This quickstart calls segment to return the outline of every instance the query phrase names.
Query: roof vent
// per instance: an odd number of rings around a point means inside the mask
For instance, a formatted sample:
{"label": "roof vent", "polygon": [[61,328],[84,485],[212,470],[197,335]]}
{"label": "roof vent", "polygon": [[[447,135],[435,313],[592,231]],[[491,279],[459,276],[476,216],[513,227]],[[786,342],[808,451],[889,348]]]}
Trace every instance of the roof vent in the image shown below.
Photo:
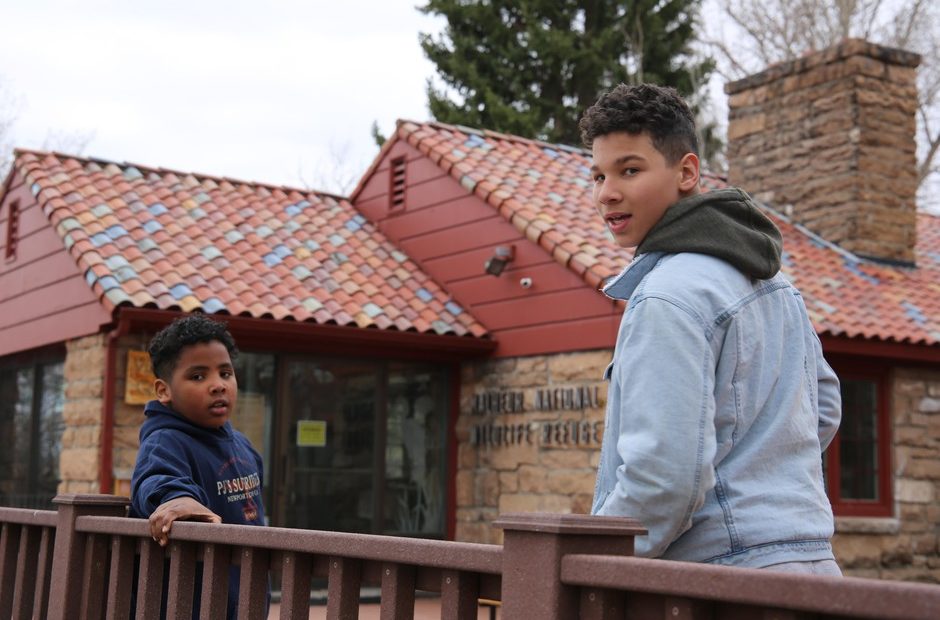
{"label": "roof vent", "polygon": [[403,156],[391,160],[390,164],[389,183],[389,211],[402,210],[405,206],[406,176],[406,158]]}
{"label": "roof vent", "polygon": [[9,206],[7,225],[6,245],[5,252],[5,257],[9,259],[15,256],[18,238],[19,218],[19,205],[18,201],[12,201]]}

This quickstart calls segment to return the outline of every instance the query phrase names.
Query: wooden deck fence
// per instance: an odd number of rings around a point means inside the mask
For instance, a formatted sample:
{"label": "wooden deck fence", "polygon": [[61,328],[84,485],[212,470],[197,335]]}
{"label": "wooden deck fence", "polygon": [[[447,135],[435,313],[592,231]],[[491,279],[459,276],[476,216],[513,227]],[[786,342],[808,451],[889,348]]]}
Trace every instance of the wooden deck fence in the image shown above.
{"label": "wooden deck fence", "polygon": [[[505,531],[503,546],[292,529],[181,522],[174,524],[170,545],[165,549],[152,542],[146,521],[126,518],[127,498],[103,495],[61,495],[55,499],[58,511],[0,508],[0,618],[75,619],[128,618],[132,591],[136,589],[137,618],[157,618],[163,596],[165,559],[170,560],[166,593],[168,618],[190,618],[195,597],[201,597],[201,618],[224,618],[230,565],[240,566],[239,618],[263,618],[269,574],[279,573],[281,581],[280,618],[308,618],[312,577],[327,579],[327,618],[358,618],[360,586],[369,585],[381,587],[381,619],[395,620],[413,617],[416,591],[440,592],[442,619],[476,619],[479,598],[502,600],[501,617],[507,620],[763,618],[940,618],[940,586],[851,578],[816,577],[632,557],[633,537],[644,530],[632,519],[546,514],[506,514],[495,523]],[[202,562],[202,587],[196,588],[196,565]]]}

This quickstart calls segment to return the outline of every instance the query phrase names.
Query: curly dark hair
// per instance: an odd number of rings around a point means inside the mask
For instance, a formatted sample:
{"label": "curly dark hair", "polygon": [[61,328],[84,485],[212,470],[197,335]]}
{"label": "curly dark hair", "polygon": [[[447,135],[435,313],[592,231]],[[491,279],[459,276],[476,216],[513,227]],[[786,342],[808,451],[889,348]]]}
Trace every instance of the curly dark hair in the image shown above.
{"label": "curly dark hair", "polygon": [[582,140],[587,148],[591,148],[594,141],[597,137],[620,131],[636,135],[644,132],[648,133],[654,146],[666,159],[670,165],[675,164],[687,153],[699,154],[694,117],[689,107],[674,88],[648,84],[631,85],[621,84],[600,96],[593,106],[587,109],[579,123]]}
{"label": "curly dark hair", "polygon": [[148,349],[154,374],[159,378],[168,382],[184,348],[197,343],[220,342],[226,347],[232,360],[237,357],[238,351],[233,338],[225,323],[213,320],[199,313],[176,319],[168,326],[158,332],[151,340]]}

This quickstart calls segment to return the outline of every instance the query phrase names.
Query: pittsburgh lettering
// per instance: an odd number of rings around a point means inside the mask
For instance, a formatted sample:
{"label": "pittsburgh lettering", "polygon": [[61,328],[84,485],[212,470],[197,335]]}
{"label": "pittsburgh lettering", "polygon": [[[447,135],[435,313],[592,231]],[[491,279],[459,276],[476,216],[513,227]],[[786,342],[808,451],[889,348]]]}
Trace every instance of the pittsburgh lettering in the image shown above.
{"label": "pittsburgh lettering", "polygon": [[[217,481],[217,495],[224,495],[243,494],[260,488],[260,478],[256,472],[246,476]],[[256,495],[256,493],[250,493],[248,496]]]}

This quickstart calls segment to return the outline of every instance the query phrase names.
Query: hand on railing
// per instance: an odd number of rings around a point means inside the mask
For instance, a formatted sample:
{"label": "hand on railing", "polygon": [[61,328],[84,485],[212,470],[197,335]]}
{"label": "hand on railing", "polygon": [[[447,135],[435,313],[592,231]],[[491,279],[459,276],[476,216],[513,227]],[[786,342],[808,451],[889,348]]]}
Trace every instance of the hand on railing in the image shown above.
{"label": "hand on railing", "polygon": [[162,546],[166,546],[173,521],[182,520],[201,521],[211,523],[221,523],[221,517],[210,510],[191,497],[179,497],[163,503],[152,513],[149,519],[151,534],[154,540]]}

